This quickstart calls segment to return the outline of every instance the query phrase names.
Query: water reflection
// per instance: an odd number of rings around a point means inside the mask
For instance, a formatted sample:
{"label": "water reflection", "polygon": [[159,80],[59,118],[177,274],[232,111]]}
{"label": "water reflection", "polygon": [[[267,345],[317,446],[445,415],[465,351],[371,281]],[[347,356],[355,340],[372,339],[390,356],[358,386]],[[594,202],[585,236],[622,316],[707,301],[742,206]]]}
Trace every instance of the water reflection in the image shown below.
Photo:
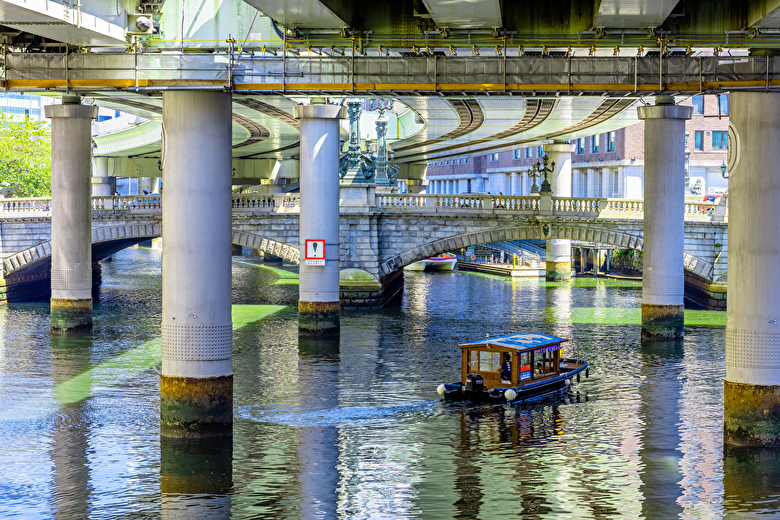
{"label": "water reflection", "polygon": [[[687,329],[683,342],[639,342],[641,291],[598,278],[558,284],[456,273],[447,275],[407,274],[403,306],[379,311],[342,313],[341,337],[325,340],[299,339],[295,305],[234,332],[234,435],[232,445],[181,445],[159,436],[159,365],[124,361],[123,355],[140,350],[159,335],[159,253],[129,249],[104,269],[102,296],[95,309],[93,334],[51,336],[47,304],[0,307],[0,391],[5,401],[0,409],[0,445],[14,447],[0,452],[0,518],[94,517],[170,517],[198,513],[210,518],[593,518],[739,518],[779,512],[778,452],[722,452],[724,329],[708,314]],[[439,383],[460,377],[459,341],[520,330],[537,330],[573,338],[567,354],[579,354],[591,362],[590,378],[575,384],[571,396],[509,407],[443,403],[434,390]],[[287,301],[295,287],[263,275],[253,266],[234,267],[234,302]]]}
{"label": "water reflection", "polygon": [[[88,412],[86,399],[81,398],[62,406],[55,416],[52,428],[49,452],[53,465],[53,488],[51,506],[54,518],[61,519],[88,517],[88,505],[91,501],[90,465],[88,456],[90,449],[91,422]],[[92,335],[87,333],[51,334],[51,374],[54,382],[59,383],[66,381],[89,368],[92,351]],[[84,398],[89,392],[89,382],[84,390]]]}
{"label": "water reflection", "polygon": [[[340,477],[339,472],[338,429],[335,424],[325,424],[300,427],[297,435],[298,477],[300,489],[300,511],[303,519],[328,519],[336,517],[337,492]],[[340,337],[337,333],[326,337],[314,338],[299,337],[299,379],[312,382],[307,390],[312,398],[319,397],[316,405],[330,409],[338,407],[338,394],[334,391],[338,386],[338,372],[336,368],[339,362]]]}
{"label": "water reflection", "polygon": [[233,489],[233,438],[193,439],[180,439],[160,437],[160,482],[162,518],[191,519],[231,519],[231,500]]}
{"label": "water reflection", "polygon": [[735,448],[725,447],[723,455],[724,485],[724,508],[726,517],[735,519],[766,518],[780,511],[780,456],[780,451],[776,448],[771,449],[759,448]]}
{"label": "water reflection", "polygon": [[640,405],[638,411],[644,426],[640,435],[639,457],[642,469],[642,483],[640,487],[643,496],[642,513],[646,518],[678,517],[683,510],[677,502],[681,495],[680,448],[681,441],[679,431],[680,416],[679,401],[682,385],[680,379],[681,367],[679,363],[683,356],[683,341],[641,341],[641,363],[637,368],[644,378],[639,388]]}

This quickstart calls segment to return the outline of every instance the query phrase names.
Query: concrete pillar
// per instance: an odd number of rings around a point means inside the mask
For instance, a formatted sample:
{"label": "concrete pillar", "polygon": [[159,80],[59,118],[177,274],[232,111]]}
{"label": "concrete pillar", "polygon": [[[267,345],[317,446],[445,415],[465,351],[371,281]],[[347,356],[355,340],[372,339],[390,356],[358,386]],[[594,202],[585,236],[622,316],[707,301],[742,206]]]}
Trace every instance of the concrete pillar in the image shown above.
{"label": "concrete pillar", "polygon": [[[548,177],[554,197],[571,197],[571,144],[564,143],[544,144],[544,150],[549,158],[548,164],[555,163],[555,170]],[[571,279],[571,241],[567,239],[551,239],[547,241],[546,256],[546,281],[563,281]]]}
{"label": "concrete pillar", "polygon": [[671,97],[659,96],[655,106],[638,107],[638,118],[645,121],[645,167],[644,262],[642,312],[642,338],[679,338],[683,336],[684,322],[684,273],[683,269],[684,241],[684,146],[685,120],[691,117],[693,107],[675,106]]}
{"label": "concrete pillar", "polygon": [[138,189],[139,195],[143,195],[145,190],[149,194],[154,193],[154,179],[150,177],[138,177],[138,184],[139,188]]}
{"label": "concrete pillar", "polygon": [[[780,99],[779,93],[749,93],[735,92],[731,94],[732,106],[729,129],[729,160],[728,284],[727,295],[728,301],[725,350],[726,368],[724,395],[724,442],[729,445],[780,446],[780,286],[780,271],[777,266],[780,255],[780,182]],[[646,186],[651,182],[646,175]]]}
{"label": "concrete pillar", "polygon": [[161,388],[161,435],[171,437],[207,437],[231,435],[233,399],[231,293],[231,93],[199,91],[165,91],[163,95],[163,169],[165,181],[163,196],[163,266],[161,346],[162,356]]}
{"label": "concrete pillar", "polygon": [[425,192],[425,187],[422,179],[407,179],[406,181],[408,189],[408,193],[413,194],[421,194]]}
{"label": "concrete pillar", "polygon": [[[299,333],[303,335],[319,335],[338,332],[340,324],[339,277],[339,119],[347,116],[347,109],[338,105],[312,104],[295,106],[295,117],[300,119],[300,185],[301,201],[300,224],[300,249],[302,259],[299,270]],[[307,240],[324,240],[324,265],[307,264],[306,255],[310,253],[317,257],[321,254],[315,250],[307,251]],[[315,241],[308,244],[322,244]]]}
{"label": "concrete pillar", "polygon": [[63,104],[44,106],[45,116],[52,119],[52,160],[51,247],[51,329],[57,331],[88,329],[92,324],[92,259],[91,236],[91,120],[97,117],[98,107],[81,105],[79,96],[63,96]]}
{"label": "concrete pillar", "polygon": [[113,196],[116,191],[116,177],[112,176],[114,159],[106,157],[95,157],[93,160],[93,169],[91,181],[92,187],[92,196]]}

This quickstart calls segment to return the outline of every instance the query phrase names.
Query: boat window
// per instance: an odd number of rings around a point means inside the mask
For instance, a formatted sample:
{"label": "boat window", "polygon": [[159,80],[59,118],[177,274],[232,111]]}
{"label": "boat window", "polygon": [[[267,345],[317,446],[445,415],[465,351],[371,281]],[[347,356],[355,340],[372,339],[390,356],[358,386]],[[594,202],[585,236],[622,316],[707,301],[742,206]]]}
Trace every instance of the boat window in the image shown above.
{"label": "boat window", "polygon": [[470,350],[469,372],[470,371],[478,371],[479,369],[478,356],[478,351],[474,350]]}
{"label": "boat window", "polygon": [[555,370],[553,352],[549,352],[543,353],[538,351],[535,358],[536,362],[537,375],[545,375],[553,373]]}
{"label": "boat window", "polygon": [[501,362],[500,359],[500,354],[497,352],[492,352],[480,351],[479,356],[479,371],[483,372],[500,371]]}
{"label": "boat window", "polygon": [[528,378],[531,378],[531,357],[530,352],[524,352],[522,353],[518,353],[519,371],[519,378],[520,380]]}

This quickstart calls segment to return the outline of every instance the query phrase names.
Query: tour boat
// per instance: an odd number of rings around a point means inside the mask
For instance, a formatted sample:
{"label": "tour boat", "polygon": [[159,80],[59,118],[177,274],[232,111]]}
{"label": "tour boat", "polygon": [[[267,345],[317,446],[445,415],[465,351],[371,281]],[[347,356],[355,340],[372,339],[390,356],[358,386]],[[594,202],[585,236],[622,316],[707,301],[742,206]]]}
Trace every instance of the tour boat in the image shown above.
{"label": "tour boat", "polygon": [[559,391],[569,388],[575,378],[578,383],[582,372],[587,378],[589,374],[588,362],[582,359],[565,358],[561,356],[562,346],[568,339],[537,333],[518,333],[457,345],[461,350],[461,381],[438,385],[437,392],[447,400],[458,400],[469,399],[474,401],[503,403],[524,400],[528,398]]}
{"label": "tour boat", "polygon": [[406,270],[415,271],[452,271],[457,263],[457,257],[453,255],[444,255],[436,257],[432,257],[415,262],[405,267]]}

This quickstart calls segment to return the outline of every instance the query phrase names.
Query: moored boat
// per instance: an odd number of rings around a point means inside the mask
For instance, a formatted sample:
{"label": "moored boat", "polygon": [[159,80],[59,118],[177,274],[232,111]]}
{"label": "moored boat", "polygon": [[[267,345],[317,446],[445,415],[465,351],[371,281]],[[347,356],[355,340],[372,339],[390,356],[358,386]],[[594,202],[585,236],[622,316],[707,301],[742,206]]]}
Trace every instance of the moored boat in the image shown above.
{"label": "moored boat", "polygon": [[583,359],[565,358],[561,356],[562,346],[568,339],[537,333],[518,333],[457,345],[461,350],[461,381],[439,385],[436,391],[447,400],[468,400],[501,403],[519,401],[569,388],[575,378],[578,383],[582,372],[587,378],[589,374],[589,363]]}
{"label": "moored boat", "polygon": [[444,255],[440,256],[427,258],[413,263],[405,267],[405,270],[416,271],[452,271],[457,263],[457,257],[453,255]]}

